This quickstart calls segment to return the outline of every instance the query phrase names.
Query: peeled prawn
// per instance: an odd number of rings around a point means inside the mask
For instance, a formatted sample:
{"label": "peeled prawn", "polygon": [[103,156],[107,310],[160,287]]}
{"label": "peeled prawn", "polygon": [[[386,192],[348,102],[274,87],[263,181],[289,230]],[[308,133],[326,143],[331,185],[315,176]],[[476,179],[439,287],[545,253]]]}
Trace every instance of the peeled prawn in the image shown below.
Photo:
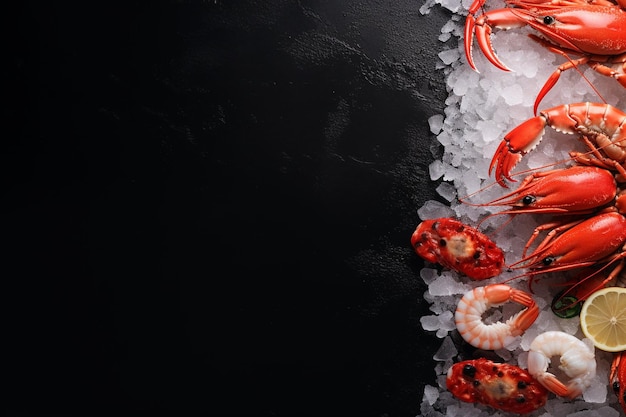
{"label": "peeled prawn", "polygon": [[[539,314],[539,309],[530,295],[527,293],[504,284],[493,284],[482,287],[478,287],[465,294],[459,302],[455,314],[455,321],[457,329],[465,341],[477,348],[493,350],[502,348],[510,344],[516,336],[520,335],[533,324]],[[487,324],[483,322],[482,315],[490,308],[503,304],[508,301],[516,302],[526,307],[506,321]]]}
{"label": "peeled prawn", "polygon": [[[581,340],[567,333],[559,331],[548,331],[537,336],[530,345],[528,359],[528,371],[547,389],[557,395],[572,399],[582,394],[586,388],[590,386],[596,374],[596,363],[593,349],[589,347]],[[560,356],[560,364],[558,368],[564,372],[570,379],[566,384],[562,382],[553,374],[547,371],[552,356]]]}

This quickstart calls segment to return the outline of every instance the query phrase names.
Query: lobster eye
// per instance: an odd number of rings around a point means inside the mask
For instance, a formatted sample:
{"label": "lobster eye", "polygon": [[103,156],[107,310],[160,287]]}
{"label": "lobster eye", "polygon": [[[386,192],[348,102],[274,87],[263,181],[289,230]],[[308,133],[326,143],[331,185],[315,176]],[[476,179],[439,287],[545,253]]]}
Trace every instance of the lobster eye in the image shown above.
{"label": "lobster eye", "polygon": [[527,195],[522,198],[522,203],[525,205],[529,205],[535,202],[536,201],[536,197],[531,195]]}
{"label": "lobster eye", "polygon": [[555,24],[556,20],[555,16],[545,16],[543,19],[543,23],[547,25]]}
{"label": "lobster eye", "polygon": [[542,262],[545,266],[548,266],[555,261],[555,257],[551,256],[544,258]]}
{"label": "lobster eye", "polygon": [[615,394],[619,394],[620,386],[620,385],[618,381],[614,381],[616,382],[613,382],[612,387]]}

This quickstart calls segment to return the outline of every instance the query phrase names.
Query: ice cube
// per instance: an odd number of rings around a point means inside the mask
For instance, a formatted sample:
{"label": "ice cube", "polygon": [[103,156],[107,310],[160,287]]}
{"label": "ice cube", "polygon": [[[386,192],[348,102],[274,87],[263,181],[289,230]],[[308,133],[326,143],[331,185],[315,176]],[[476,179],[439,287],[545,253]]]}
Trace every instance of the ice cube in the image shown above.
{"label": "ice cube", "polygon": [[437,387],[434,387],[430,385],[426,385],[424,388],[424,395],[423,397],[426,402],[430,405],[432,405],[436,402],[439,397],[439,391]]}
{"label": "ice cube", "polygon": [[435,354],[434,353],[433,359],[437,361],[443,361],[451,359],[455,356],[458,352],[452,340],[448,335],[443,340],[441,345]]}

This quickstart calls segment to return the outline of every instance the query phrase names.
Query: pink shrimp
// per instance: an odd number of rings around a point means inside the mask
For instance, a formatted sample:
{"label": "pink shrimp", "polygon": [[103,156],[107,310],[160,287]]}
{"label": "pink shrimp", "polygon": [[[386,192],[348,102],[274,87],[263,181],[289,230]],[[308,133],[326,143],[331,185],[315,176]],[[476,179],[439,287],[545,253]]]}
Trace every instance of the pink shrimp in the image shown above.
{"label": "pink shrimp", "polygon": [[[531,343],[528,358],[528,371],[546,388],[557,395],[572,399],[582,394],[586,388],[590,386],[596,374],[596,364],[594,351],[578,338],[567,333],[559,331],[548,331],[537,336]],[[570,379],[566,384],[562,382],[552,373],[548,372],[551,356],[560,356],[560,362],[559,369],[565,373]]]}
{"label": "pink shrimp", "polygon": [[[477,348],[493,350],[502,348],[510,344],[516,336],[520,335],[533,324],[539,314],[539,309],[530,295],[527,293],[504,284],[493,284],[482,287],[478,287],[465,294],[459,302],[455,314],[455,321],[457,329],[465,341]],[[505,322],[498,322],[486,325],[483,321],[482,316],[489,308],[503,304],[508,301],[516,302],[526,307]]]}

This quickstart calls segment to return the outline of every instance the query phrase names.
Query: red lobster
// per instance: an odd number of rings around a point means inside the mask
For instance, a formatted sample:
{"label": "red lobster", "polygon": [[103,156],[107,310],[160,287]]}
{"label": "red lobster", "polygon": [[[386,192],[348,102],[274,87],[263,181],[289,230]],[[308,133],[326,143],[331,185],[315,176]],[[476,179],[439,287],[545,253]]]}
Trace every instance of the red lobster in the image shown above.
{"label": "red lobster", "polygon": [[557,106],[540,112],[540,114],[520,124],[506,135],[496,151],[489,168],[489,173],[495,172],[495,178],[500,185],[506,187],[504,178],[514,182],[509,173],[525,155],[536,147],[543,138],[546,126],[550,126],[557,131],[568,134],[578,134],[589,150],[591,155],[573,152],[570,154],[574,160],[583,165],[592,165],[617,172],[620,183],[626,181],[626,113],[608,104],[584,102]]}
{"label": "red lobster", "polygon": [[[565,56],[569,60],[558,67],[545,83],[537,96],[534,107],[535,115],[540,102],[556,83],[563,71],[587,64],[598,73],[615,78],[622,86],[626,87],[626,21],[626,0],[598,0],[504,0],[508,7],[489,11],[476,17],[476,13],[484,4],[486,0],[475,0],[469,10],[465,25],[464,40],[465,52],[468,63],[472,69],[476,70],[472,55],[473,38],[475,34],[481,50],[491,63],[502,70],[510,70],[495,54],[490,38],[493,28],[506,29],[529,26],[536,30],[541,36],[531,34],[530,37],[552,52]],[[571,60],[570,55],[581,57]]]}
{"label": "red lobster", "polygon": [[622,270],[626,256],[626,218],[621,213],[613,212],[602,212],[594,216],[583,220],[577,220],[562,224],[558,222],[545,224],[539,227],[527,243],[526,250],[540,231],[552,229],[533,252],[509,266],[511,269],[524,268],[531,270],[531,274],[566,271],[578,268],[591,267],[598,264],[616,265],[605,281],[610,281]]}
{"label": "red lobster", "polygon": [[[543,111],[537,116],[521,124],[505,136],[491,162],[490,173],[495,169],[496,180],[506,188],[505,178],[514,181],[509,173],[526,153],[530,152],[542,139],[546,124],[561,132],[581,135],[584,143],[589,149],[589,153],[571,152],[572,158],[580,164],[569,168],[531,175],[526,178],[519,189],[485,205],[509,205],[509,209],[502,212],[510,214],[531,213],[548,213],[568,216],[557,218],[536,228],[527,242],[521,259],[508,266],[513,269],[527,268],[530,275],[541,273],[567,271],[577,268],[595,268],[588,277],[610,271],[598,286],[615,278],[624,268],[626,261],[626,193],[620,186],[626,182],[626,114],[607,104],[578,103],[556,107]],[[544,230],[547,235],[530,254],[526,254],[532,244]]]}
{"label": "red lobster", "polygon": [[[624,192],[619,190],[615,177],[610,171],[598,167],[577,165],[573,167],[528,175],[518,189],[496,200],[480,205],[491,206],[510,206],[497,214],[517,215],[527,213],[555,215],[550,221],[536,228],[527,241],[521,259],[507,267],[513,269],[528,268],[530,276],[542,273],[585,269],[572,283],[572,287],[561,295],[575,298],[576,302],[568,305],[558,304],[566,309],[582,301],[591,293],[614,279],[624,268],[626,253],[626,217],[615,207],[616,201],[624,201]],[[530,255],[526,252],[543,231],[549,232]]]}

